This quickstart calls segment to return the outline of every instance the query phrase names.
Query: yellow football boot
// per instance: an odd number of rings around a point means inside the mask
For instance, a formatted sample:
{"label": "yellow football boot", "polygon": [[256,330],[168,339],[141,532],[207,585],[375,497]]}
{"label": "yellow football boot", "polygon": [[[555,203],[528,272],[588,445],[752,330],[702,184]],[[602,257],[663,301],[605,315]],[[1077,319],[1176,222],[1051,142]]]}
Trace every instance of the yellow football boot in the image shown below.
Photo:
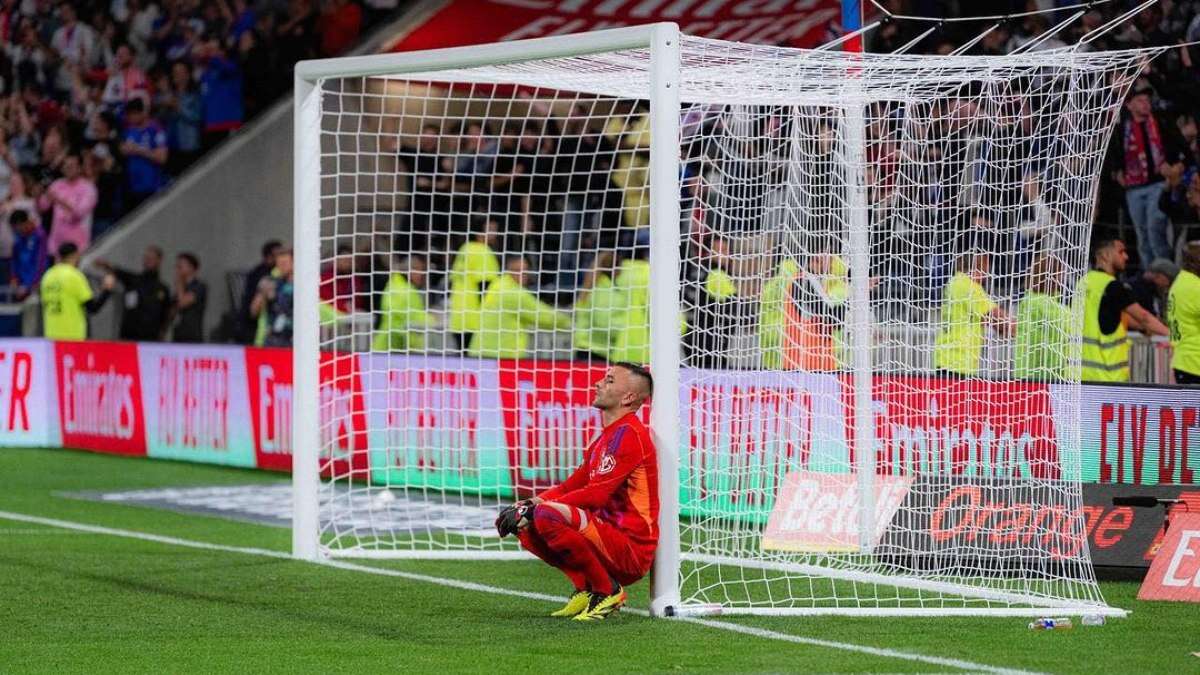
{"label": "yellow football boot", "polygon": [[574,617],[587,610],[589,605],[590,593],[584,590],[578,590],[572,594],[564,607],[550,614],[551,617]]}
{"label": "yellow football boot", "polygon": [[588,593],[588,604],[587,609],[573,617],[573,621],[597,621],[602,620],[615,613],[625,604],[627,597],[624,587],[617,586],[616,590],[608,596],[602,593]]}

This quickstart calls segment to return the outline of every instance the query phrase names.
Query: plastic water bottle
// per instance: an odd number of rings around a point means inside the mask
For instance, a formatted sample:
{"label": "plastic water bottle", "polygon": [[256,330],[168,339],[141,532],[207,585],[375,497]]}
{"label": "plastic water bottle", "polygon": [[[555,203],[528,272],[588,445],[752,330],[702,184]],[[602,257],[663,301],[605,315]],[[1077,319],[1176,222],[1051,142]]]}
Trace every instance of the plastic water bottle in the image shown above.
{"label": "plastic water bottle", "polygon": [[1074,624],[1070,618],[1064,617],[1062,618],[1041,618],[1029,624],[1029,629],[1034,630],[1068,630],[1073,628]]}
{"label": "plastic water bottle", "polygon": [[1105,617],[1102,615],[1092,614],[1094,615],[1084,615],[1081,620],[1081,625],[1086,626],[1100,626],[1105,625],[1106,621]]}

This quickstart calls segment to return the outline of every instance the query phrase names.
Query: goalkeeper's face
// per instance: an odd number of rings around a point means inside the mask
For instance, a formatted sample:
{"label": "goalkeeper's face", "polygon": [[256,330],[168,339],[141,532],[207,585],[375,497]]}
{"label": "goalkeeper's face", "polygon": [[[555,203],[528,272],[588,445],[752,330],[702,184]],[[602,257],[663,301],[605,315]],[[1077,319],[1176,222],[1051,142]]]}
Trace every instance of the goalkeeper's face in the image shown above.
{"label": "goalkeeper's face", "polygon": [[642,385],[634,375],[624,368],[614,366],[607,369],[606,373],[594,386],[594,394],[593,407],[603,411],[609,411],[624,408],[636,410],[646,398]]}
{"label": "goalkeeper's face", "polygon": [[595,385],[594,407],[604,411],[614,410],[623,407],[628,407],[637,397],[634,386],[633,378],[625,369],[617,367],[609,367],[605,374]]}
{"label": "goalkeeper's face", "polygon": [[616,368],[609,368],[603,377],[595,383],[594,390],[593,407],[602,410],[609,410],[615,407],[619,399],[616,393],[616,380],[619,375]]}

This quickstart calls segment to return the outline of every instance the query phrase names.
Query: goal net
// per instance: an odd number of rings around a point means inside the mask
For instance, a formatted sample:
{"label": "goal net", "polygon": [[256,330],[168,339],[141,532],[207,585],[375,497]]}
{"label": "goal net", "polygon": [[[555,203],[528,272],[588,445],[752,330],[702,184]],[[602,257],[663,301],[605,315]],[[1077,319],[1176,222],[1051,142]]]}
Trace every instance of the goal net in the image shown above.
{"label": "goal net", "polygon": [[590,389],[610,361],[648,363],[659,393],[645,411],[658,445],[663,510],[652,609],[770,613],[1108,613],[1090,565],[1080,485],[1079,285],[1084,273],[1102,155],[1126,92],[1152,52],[1046,51],[1002,57],[876,55],[764,47],[687,37],[664,25],[474,48],[307,63],[297,75],[296,552],[306,556],[522,558],[514,539],[498,539],[491,524],[499,505],[540,492],[568,476],[601,426]]}

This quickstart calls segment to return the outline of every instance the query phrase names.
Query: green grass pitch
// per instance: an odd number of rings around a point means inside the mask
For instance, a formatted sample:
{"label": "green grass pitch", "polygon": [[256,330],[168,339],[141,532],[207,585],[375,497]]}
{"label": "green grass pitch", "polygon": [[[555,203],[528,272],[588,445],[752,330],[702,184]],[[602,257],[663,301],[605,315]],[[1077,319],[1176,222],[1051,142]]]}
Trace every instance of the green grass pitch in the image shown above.
{"label": "green grass pitch", "polygon": [[[995,668],[1064,673],[1200,673],[1200,608],[1193,605],[1137,602],[1135,582],[1104,583],[1107,601],[1133,611],[1131,618],[1070,631],[1034,633],[1019,618],[885,619],[723,617],[718,620],[790,635],[888,650],[873,654],[736,633],[704,625],[624,614],[601,624],[578,625],[546,617],[552,603],[262,556],[204,550],[0,519],[0,671],[7,672],[491,672],[950,672],[956,668],[900,658],[891,651],[954,659]],[[81,501],[61,493],[281,481],[281,476],[247,471],[64,451],[2,449],[0,453],[0,510],[223,545],[288,551],[291,533],[283,529],[128,505]],[[559,595],[566,590],[557,573],[534,562],[369,561],[361,564],[516,590]],[[633,606],[646,606],[645,582],[631,588]]]}

